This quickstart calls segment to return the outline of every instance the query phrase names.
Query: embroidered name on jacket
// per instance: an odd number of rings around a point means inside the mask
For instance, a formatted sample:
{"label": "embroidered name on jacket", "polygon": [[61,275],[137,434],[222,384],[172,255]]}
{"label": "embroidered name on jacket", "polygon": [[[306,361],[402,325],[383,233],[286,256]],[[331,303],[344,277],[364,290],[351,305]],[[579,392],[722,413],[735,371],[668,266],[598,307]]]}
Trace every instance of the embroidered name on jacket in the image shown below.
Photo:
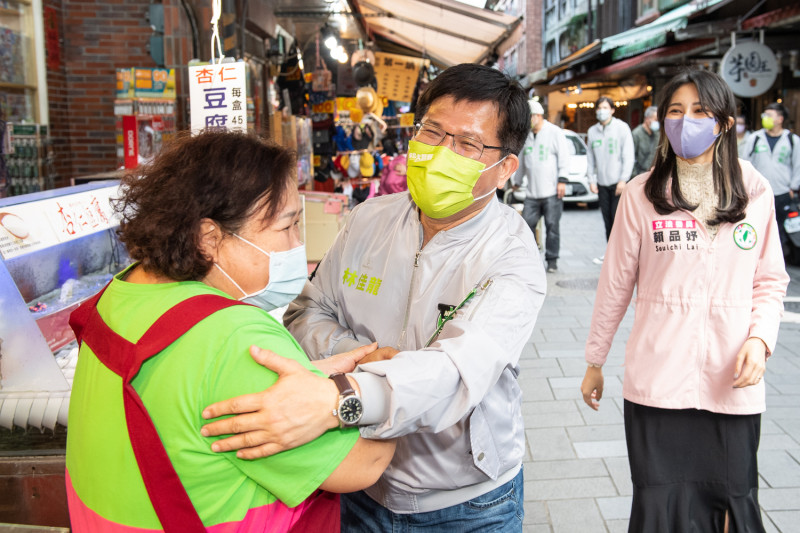
{"label": "embroidered name on jacket", "polygon": [[693,220],[663,219],[665,220],[652,220],[653,240],[656,252],[661,252],[685,250],[694,250],[698,249],[697,240],[697,221]]}
{"label": "embroidered name on jacket", "polygon": [[383,280],[376,277],[370,277],[366,274],[359,275],[357,271],[346,268],[343,274],[343,284],[353,288],[356,290],[363,291],[375,295],[377,295]]}

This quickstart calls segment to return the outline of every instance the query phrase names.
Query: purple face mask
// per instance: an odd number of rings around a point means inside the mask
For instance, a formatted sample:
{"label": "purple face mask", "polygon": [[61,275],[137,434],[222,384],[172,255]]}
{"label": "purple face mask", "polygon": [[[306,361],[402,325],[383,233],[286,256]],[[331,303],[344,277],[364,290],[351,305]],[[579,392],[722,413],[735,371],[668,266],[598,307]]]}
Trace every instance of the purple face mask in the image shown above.
{"label": "purple face mask", "polygon": [[713,118],[694,119],[684,116],[683,119],[666,118],[664,122],[665,132],[674,152],[683,159],[693,159],[704,153],[714,142],[719,135],[713,132],[717,120]]}

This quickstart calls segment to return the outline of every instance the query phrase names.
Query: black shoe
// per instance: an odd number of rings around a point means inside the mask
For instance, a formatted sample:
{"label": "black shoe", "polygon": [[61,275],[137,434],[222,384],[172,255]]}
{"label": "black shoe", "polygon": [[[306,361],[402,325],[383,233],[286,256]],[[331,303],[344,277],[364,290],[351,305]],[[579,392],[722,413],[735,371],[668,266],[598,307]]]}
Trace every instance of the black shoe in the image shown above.
{"label": "black shoe", "polygon": [[552,273],[557,272],[557,264],[556,260],[549,260],[551,261],[547,261],[547,272]]}

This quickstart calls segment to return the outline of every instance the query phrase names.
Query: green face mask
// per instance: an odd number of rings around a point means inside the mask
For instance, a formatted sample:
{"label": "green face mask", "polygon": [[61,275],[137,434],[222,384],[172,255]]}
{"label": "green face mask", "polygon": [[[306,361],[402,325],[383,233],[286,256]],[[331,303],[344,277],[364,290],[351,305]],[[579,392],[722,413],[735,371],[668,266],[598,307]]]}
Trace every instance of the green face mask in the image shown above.
{"label": "green face mask", "polygon": [[466,208],[474,202],[494,193],[494,189],[479,198],[474,198],[472,191],[482,172],[488,170],[503,161],[505,157],[487,168],[485,164],[457,154],[445,146],[431,146],[411,139],[407,159],[407,178],[408,188],[413,200],[423,213],[431,218],[438,219],[450,216]]}
{"label": "green face mask", "polygon": [[766,115],[762,115],[761,119],[763,128],[769,130],[773,128],[774,126],[774,118],[770,116]]}

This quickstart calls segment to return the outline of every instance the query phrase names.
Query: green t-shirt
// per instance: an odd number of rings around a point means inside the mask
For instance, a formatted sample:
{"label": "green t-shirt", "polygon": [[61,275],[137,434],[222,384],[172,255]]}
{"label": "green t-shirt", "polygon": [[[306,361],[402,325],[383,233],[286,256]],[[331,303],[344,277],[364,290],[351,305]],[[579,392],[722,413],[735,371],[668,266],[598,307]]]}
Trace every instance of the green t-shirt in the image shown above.
{"label": "green t-shirt", "polygon": [[[205,526],[242,519],[249,509],[271,504],[277,498],[291,508],[301,503],[330,475],[350,451],[358,437],[358,429],[331,430],[309,444],[255,461],[239,460],[234,453],[213,453],[209,447],[216,438],[201,437],[200,429],[206,422],[201,415],[203,408],[217,401],[263,390],[275,382],[277,375],[254,362],[249,353],[249,346],[256,345],[300,362],[303,366],[319,374],[286,329],[264,310],[241,305],[221,310],[202,321],[158,355],[145,362],[133,383],[150,415],[176,471]],[[143,528],[159,528],[159,522],[148,497],[127,434],[122,397],[121,378],[104,367],[85,344],[81,346],[71,397],[67,451],[67,468],[75,493],[86,506],[112,522]],[[115,332],[134,343],[156,319],[174,305],[196,294],[225,294],[197,281],[150,285],[122,282],[122,273],[115,278],[98,303],[99,314]]]}

